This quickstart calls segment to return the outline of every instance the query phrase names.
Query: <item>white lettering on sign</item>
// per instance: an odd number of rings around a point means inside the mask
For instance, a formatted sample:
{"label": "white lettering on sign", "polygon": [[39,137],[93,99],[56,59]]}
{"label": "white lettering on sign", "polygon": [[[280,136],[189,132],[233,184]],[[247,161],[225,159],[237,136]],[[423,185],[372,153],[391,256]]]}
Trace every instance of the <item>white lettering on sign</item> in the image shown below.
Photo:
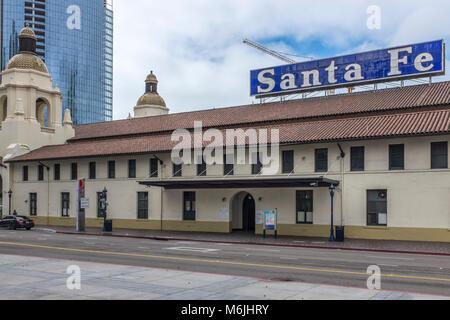
{"label": "white lettering on sign", "polygon": [[271,92],[275,87],[275,81],[271,78],[265,77],[266,74],[269,74],[273,76],[275,75],[275,70],[273,69],[268,69],[270,70],[265,70],[261,71],[258,75],[258,81],[262,84],[263,84],[267,85],[267,89],[266,87],[265,89],[260,86],[258,86],[258,92],[260,93],[264,93]]}
{"label": "white lettering on sign", "polygon": [[281,89],[286,90],[293,89],[297,88],[297,87],[295,83],[295,75],[293,74],[286,74],[282,76],[282,81],[280,85]]}
{"label": "white lettering on sign", "polygon": [[347,71],[344,77],[346,81],[352,81],[363,80],[364,78],[362,75],[362,70],[361,65],[357,64],[351,64],[346,67],[346,71]]}
{"label": "white lettering on sign", "polygon": [[391,81],[399,79],[406,79],[445,74],[445,57],[444,52],[445,44],[442,40],[408,45],[401,47],[377,50],[367,52],[297,63],[251,71],[250,95],[259,97],[268,96],[282,95],[288,92],[295,94],[302,92],[311,92],[315,90],[341,88],[357,85],[369,84],[384,81]]}
{"label": "white lettering on sign", "polygon": [[329,67],[324,70],[328,72],[328,82],[331,84],[337,83],[337,80],[335,75],[335,71],[338,70],[338,67],[335,66],[335,61],[332,61]]}
{"label": "white lettering on sign", "polygon": [[391,68],[389,74],[388,72],[388,76],[399,75],[403,74],[402,73],[399,68],[399,64],[401,63],[406,65],[408,62],[408,56],[406,55],[404,56],[400,59],[399,57],[400,53],[405,52],[409,54],[413,53],[412,52],[412,47],[407,47],[403,48],[390,50],[387,50],[391,57],[391,62],[390,64]]}
{"label": "white lettering on sign", "polygon": [[[311,71],[306,71],[302,72],[303,78],[303,83],[302,88],[306,87],[315,86],[321,85],[321,82],[319,80],[319,75],[320,77],[319,70],[309,70]],[[313,84],[310,83],[311,76],[312,74],[313,80]]]}
{"label": "white lettering on sign", "polygon": [[81,198],[80,201],[80,208],[83,209],[88,209],[89,207],[89,199],[87,198]]}
{"label": "white lettering on sign", "polygon": [[432,55],[428,53],[420,53],[416,58],[414,62],[414,65],[417,70],[423,72],[431,70],[434,66],[434,65],[432,62],[428,67],[424,67],[424,65],[422,64],[434,61],[434,59]]}

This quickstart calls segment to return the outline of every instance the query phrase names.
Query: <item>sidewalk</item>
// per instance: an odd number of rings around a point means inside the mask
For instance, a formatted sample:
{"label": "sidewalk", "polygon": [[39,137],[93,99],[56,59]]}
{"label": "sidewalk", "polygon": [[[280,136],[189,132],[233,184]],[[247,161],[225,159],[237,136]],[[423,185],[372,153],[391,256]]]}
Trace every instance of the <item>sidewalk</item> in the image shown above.
{"label": "sidewalk", "polygon": [[[122,266],[110,264],[15,256],[0,255],[0,299],[15,300],[95,300],[99,299],[120,300],[236,300],[244,301],[249,300],[430,300],[449,300],[449,297],[435,295],[382,290],[371,290],[360,288],[307,283],[266,281],[254,278],[161,269],[153,268]],[[81,271],[81,287],[77,290],[68,290],[67,285],[67,275],[66,271],[69,265],[77,265]]]}
{"label": "sidewalk", "polygon": [[114,229],[112,233],[103,233],[101,228],[86,228],[85,232],[78,233],[73,227],[52,227],[37,227],[35,231],[50,231],[62,234],[82,234],[96,236],[106,236],[138,238],[167,241],[189,241],[219,243],[246,244],[257,245],[280,246],[312,248],[383,252],[401,253],[422,254],[441,255],[450,256],[450,243],[407,241],[383,240],[347,239],[344,242],[329,242],[324,238],[311,238],[303,237],[281,236],[275,240],[273,236],[269,236],[265,239],[261,236],[246,232],[234,232],[230,234],[191,232],[168,231],[146,230]]}

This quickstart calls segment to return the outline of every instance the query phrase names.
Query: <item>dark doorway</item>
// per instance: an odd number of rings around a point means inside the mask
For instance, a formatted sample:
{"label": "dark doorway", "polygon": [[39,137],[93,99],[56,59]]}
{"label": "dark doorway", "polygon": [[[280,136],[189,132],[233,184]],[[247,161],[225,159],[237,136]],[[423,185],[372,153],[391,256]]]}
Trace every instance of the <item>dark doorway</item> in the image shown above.
{"label": "dark doorway", "polygon": [[242,210],[243,216],[243,231],[255,231],[255,201],[253,197],[249,194],[245,198],[243,202],[243,212]]}

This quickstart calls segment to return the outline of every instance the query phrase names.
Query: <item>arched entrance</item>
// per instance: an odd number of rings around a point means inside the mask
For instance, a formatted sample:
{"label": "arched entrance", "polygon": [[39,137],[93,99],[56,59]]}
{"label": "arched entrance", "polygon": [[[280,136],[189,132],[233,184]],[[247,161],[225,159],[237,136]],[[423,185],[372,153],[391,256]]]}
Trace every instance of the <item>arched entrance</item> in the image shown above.
{"label": "arched entrance", "polygon": [[230,207],[232,212],[232,220],[233,230],[251,231],[255,231],[256,213],[256,207],[254,197],[250,193],[246,192],[240,192],[233,197],[231,203]]}
{"label": "arched entrance", "polygon": [[243,230],[246,231],[255,231],[255,218],[256,214],[255,209],[256,211],[255,201],[252,195],[248,194],[244,199],[243,203],[243,207],[242,211],[243,215]]}

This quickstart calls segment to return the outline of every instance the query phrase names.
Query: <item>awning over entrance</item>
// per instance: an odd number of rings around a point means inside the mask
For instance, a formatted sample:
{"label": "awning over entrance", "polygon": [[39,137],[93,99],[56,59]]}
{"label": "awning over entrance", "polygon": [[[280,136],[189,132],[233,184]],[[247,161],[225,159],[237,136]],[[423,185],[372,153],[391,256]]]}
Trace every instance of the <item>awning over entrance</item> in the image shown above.
{"label": "awning over entrance", "polygon": [[300,188],[329,187],[332,185],[337,186],[339,185],[339,181],[321,177],[314,177],[312,178],[270,178],[230,179],[226,178],[222,179],[202,179],[200,178],[196,180],[191,179],[187,180],[176,179],[168,180],[159,180],[139,181],[139,184],[148,186],[161,187],[167,189],[231,189],[254,188]]}

